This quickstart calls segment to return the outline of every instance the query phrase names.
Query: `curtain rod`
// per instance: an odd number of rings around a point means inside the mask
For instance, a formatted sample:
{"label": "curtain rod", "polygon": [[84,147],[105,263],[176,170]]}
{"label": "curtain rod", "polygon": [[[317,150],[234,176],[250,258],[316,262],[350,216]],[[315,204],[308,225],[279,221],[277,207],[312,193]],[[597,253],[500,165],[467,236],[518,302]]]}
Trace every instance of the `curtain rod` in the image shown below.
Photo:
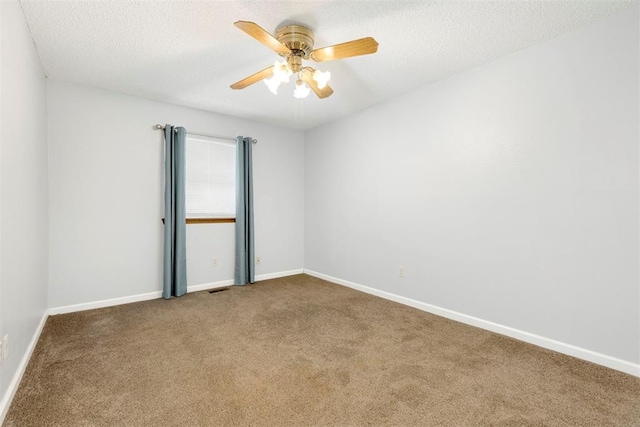
{"label": "curtain rod", "polygon": [[[234,143],[237,139],[233,137],[224,136],[208,134],[192,132],[191,131],[187,131],[188,134],[199,136],[229,140],[234,141]],[[155,128],[158,130],[164,130],[165,128],[166,127],[160,124],[156,124]],[[255,144],[257,143],[257,139],[252,139],[252,143]]]}

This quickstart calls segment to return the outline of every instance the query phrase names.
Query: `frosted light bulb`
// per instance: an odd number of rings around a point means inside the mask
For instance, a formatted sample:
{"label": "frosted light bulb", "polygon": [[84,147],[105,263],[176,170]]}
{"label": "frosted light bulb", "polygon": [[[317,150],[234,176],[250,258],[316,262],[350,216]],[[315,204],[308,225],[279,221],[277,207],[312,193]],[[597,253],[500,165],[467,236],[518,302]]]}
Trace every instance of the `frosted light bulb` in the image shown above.
{"label": "frosted light bulb", "polygon": [[315,70],[313,74],[313,79],[319,84],[317,85],[319,89],[324,89],[322,88],[326,87],[327,83],[330,79],[330,75],[331,76],[329,71],[323,72],[319,70]]}
{"label": "frosted light bulb", "polygon": [[274,63],[273,73],[275,78],[276,77],[282,82],[289,82],[289,78],[292,74],[292,71],[289,69],[286,61],[280,62],[276,60]]}
{"label": "frosted light bulb", "polygon": [[270,78],[265,79],[263,80],[266,85],[273,94],[277,94],[277,91],[279,86],[281,82],[280,78],[275,75]]}
{"label": "frosted light bulb", "polygon": [[297,98],[305,98],[309,95],[310,91],[310,89],[302,80],[298,80],[296,83],[296,87],[294,91],[294,97]]}

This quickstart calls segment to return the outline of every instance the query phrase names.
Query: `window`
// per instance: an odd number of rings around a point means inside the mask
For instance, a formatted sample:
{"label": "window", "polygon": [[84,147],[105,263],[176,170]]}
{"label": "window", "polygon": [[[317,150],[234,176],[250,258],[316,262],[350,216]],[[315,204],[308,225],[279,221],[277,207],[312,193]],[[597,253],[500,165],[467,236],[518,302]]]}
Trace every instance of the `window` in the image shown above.
{"label": "window", "polygon": [[187,136],[186,143],[186,192],[185,197],[187,222],[222,222],[220,221],[207,221],[207,219],[224,219],[229,220],[235,218],[236,146],[235,142],[212,138],[196,136]]}

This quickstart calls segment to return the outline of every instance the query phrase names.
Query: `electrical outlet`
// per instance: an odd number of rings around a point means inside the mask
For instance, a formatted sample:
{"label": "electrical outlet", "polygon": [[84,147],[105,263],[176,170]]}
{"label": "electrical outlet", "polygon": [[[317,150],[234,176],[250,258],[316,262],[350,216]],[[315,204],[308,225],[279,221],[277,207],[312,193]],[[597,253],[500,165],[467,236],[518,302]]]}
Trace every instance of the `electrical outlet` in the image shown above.
{"label": "electrical outlet", "polygon": [[400,266],[399,269],[399,277],[405,277],[405,268],[404,266]]}
{"label": "electrical outlet", "polygon": [[259,265],[261,264],[261,257],[257,256],[259,257],[256,257],[256,264]]}
{"label": "electrical outlet", "polygon": [[218,265],[218,259],[215,257],[214,256],[212,263],[214,267],[217,267]]}

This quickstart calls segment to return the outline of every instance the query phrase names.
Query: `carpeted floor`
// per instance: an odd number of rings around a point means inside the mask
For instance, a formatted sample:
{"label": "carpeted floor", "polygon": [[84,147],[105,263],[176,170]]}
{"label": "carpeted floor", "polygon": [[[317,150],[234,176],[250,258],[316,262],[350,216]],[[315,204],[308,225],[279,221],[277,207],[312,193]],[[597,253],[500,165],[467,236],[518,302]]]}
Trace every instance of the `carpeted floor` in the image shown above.
{"label": "carpeted floor", "polygon": [[640,379],[333,284],[301,274],[216,293],[196,292],[171,301],[157,300],[49,317],[5,422],[5,426],[250,426],[371,425],[417,426],[640,426]]}

